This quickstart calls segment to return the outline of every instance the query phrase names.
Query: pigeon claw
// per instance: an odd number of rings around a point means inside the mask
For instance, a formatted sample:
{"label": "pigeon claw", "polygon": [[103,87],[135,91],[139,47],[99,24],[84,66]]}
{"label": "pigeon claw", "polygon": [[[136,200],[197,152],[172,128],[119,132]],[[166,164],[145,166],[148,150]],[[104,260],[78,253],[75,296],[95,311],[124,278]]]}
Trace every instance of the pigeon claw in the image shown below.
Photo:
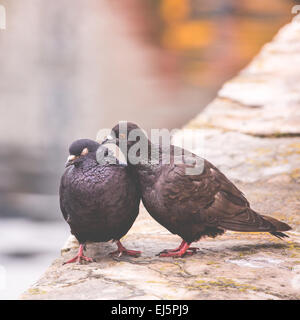
{"label": "pigeon claw", "polygon": [[174,249],[169,249],[171,250],[166,249],[159,253],[158,256],[161,257],[182,257],[186,255],[192,255],[196,253],[199,249],[195,247],[189,247],[189,245],[187,242],[183,241],[182,241],[181,245],[178,248]]}
{"label": "pigeon claw", "polygon": [[63,265],[76,262],[80,263],[83,261],[81,260],[89,262],[94,262],[94,260],[93,259],[82,255],[83,256],[79,256],[77,254],[74,258],[67,261],[63,263]]}
{"label": "pigeon claw", "polygon": [[84,261],[90,262],[94,262],[94,260],[93,259],[83,255],[83,253],[84,245],[80,245],[78,253],[75,257],[63,263],[63,265],[76,262],[81,263],[82,259]]}
{"label": "pigeon claw", "polygon": [[174,251],[172,252],[171,251],[167,252],[161,253],[157,256],[162,257],[182,257],[187,253],[183,253],[179,251]]}
{"label": "pigeon claw", "polygon": [[121,251],[117,250],[109,254],[114,255],[118,255],[116,256],[120,257],[124,255],[132,256],[135,257],[139,257],[141,255],[141,251],[129,250],[126,249]]}
{"label": "pigeon claw", "polygon": [[136,257],[139,257],[141,255],[141,251],[131,250],[126,249],[121,243],[120,241],[117,241],[118,250],[115,251],[109,254],[114,255],[118,255],[118,257],[122,257],[120,256],[125,255]]}

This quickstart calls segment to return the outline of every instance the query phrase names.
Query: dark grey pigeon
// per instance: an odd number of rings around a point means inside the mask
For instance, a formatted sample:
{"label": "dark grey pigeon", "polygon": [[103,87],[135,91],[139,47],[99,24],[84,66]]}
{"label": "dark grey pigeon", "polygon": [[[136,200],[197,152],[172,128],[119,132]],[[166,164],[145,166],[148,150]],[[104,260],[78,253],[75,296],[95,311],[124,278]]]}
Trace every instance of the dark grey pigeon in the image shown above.
{"label": "dark grey pigeon", "polygon": [[128,166],[120,164],[116,160],[114,164],[109,161],[102,163],[97,161],[96,152],[108,158],[109,152],[107,148],[92,140],[86,139],[81,139],[72,143],[69,149],[70,154],[66,166],[67,168],[62,177],[59,191],[60,199],[60,205],[63,216],[69,225],[72,233],[80,243],[79,252],[74,258],[64,263],[69,263],[82,260],[89,261],[94,261],[83,254],[86,242],[106,242],[114,239],[117,243],[118,249],[115,253],[131,255],[136,256],[140,255],[141,251],[128,250],[121,244],[120,240],[129,230],[137,217],[139,210],[140,197],[136,182],[130,174]]}
{"label": "dark grey pigeon", "polygon": [[[145,136],[141,135],[139,143],[144,140],[148,147],[148,153],[144,154],[136,148],[140,162],[131,165],[128,157],[128,163],[134,170],[140,185],[143,204],[153,218],[172,233],[179,235],[182,239],[182,243],[178,248],[171,250],[165,250],[160,253],[160,257],[176,256],[180,257],[187,253],[193,254],[197,248],[191,248],[190,244],[205,236],[214,237],[222,234],[227,230],[247,232],[268,232],[279,238],[288,236],[280,231],[291,230],[290,226],[271,217],[262,215],[251,209],[249,203],[241,191],[222,173],[210,162],[171,144],[170,149],[170,163],[164,163],[162,159],[168,159],[169,152],[168,148],[163,148],[150,142]],[[127,139],[130,133],[140,128],[135,124],[122,122],[127,125],[127,132],[121,132],[120,125],[116,125],[112,130],[111,136],[116,137],[115,141],[120,147],[123,153],[127,154],[127,148],[130,156],[130,149],[137,141]],[[196,160],[201,166],[202,171],[195,175],[187,174],[187,169],[191,168]],[[151,162],[151,153],[158,155],[155,163]]]}

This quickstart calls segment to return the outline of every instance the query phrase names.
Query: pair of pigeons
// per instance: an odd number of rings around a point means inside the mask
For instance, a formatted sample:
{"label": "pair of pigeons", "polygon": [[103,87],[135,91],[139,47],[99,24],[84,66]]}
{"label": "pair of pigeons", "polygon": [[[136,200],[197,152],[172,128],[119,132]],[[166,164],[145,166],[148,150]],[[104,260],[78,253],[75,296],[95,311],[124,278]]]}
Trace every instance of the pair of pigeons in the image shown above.
{"label": "pair of pigeons", "polygon": [[[84,255],[85,242],[105,242],[115,240],[118,248],[115,253],[133,256],[139,256],[142,252],[126,249],[119,240],[130,230],[138,214],[140,199],[151,216],[159,223],[172,233],[179,235],[183,240],[177,249],[166,249],[159,254],[160,257],[181,257],[187,254],[192,254],[197,250],[189,245],[205,236],[214,237],[222,234],[227,230],[247,232],[268,232],[279,238],[288,236],[280,231],[291,230],[290,226],[271,217],[258,214],[250,208],[249,203],[241,191],[214,166],[206,160],[187,152],[183,149],[172,145],[167,149],[159,145],[155,145],[144,136],[141,140],[146,141],[148,151],[141,156],[139,149],[140,162],[131,163],[127,157],[127,165],[117,161],[115,163],[98,161],[98,154],[109,155],[108,143],[114,143],[119,146],[122,152],[127,155],[127,151],[137,142],[126,139],[134,131],[140,128],[135,124],[126,122],[127,132],[121,134],[120,123],[112,129],[111,135],[114,139],[108,138],[100,144],[95,141],[87,139],[81,139],[72,143],[69,149],[70,154],[66,164],[67,168],[61,179],[60,190],[60,205],[64,218],[70,226],[71,232],[77,239],[80,245],[78,253],[75,257],[65,263],[85,261],[94,261]],[[201,173],[188,175],[187,170],[195,160],[202,164]],[[156,161],[152,161],[151,156],[154,150],[158,156]],[[183,155],[183,162],[175,160]],[[163,160],[169,156],[169,162]]]}

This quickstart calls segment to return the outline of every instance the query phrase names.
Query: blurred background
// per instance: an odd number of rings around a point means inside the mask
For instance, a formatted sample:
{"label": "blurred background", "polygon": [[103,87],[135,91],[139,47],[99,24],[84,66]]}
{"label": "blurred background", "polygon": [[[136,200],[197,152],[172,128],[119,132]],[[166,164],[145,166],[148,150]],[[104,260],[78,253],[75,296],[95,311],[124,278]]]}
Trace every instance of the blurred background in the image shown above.
{"label": "blurred background", "polygon": [[232,77],[252,59],[265,42],[270,41],[279,28],[292,19],[291,9],[298,1],[286,0],[112,0],[62,0],[58,1],[36,0],[0,0],[6,11],[6,30],[0,30],[0,112],[1,117],[0,136],[0,260],[0,281],[7,281],[0,285],[0,299],[13,299],[35,281],[58,254],[69,233],[68,225],[63,221],[58,204],[58,189],[60,176],[63,172],[69,144],[77,138],[95,138],[99,129],[112,127],[118,120],[131,120],[146,128],[179,128],[203,109],[215,96],[221,85]]}

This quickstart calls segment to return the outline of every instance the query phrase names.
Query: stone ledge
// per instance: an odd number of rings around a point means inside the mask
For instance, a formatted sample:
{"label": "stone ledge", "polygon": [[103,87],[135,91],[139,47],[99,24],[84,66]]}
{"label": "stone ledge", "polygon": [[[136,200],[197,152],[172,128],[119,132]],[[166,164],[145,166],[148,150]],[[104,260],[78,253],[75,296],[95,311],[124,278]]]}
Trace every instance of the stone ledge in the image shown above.
{"label": "stone ledge", "polygon": [[[96,258],[96,263],[81,265],[61,265],[64,261],[75,254],[78,244],[71,238],[68,245],[64,248],[62,256],[55,260],[40,280],[23,295],[21,299],[176,299],[299,299],[300,251],[299,241],[300,237],[299,233],[291,232],[289,241],[282,241],[268,234],[264,234],[227,232],[224,236],[214,239],[207,238],[198,243],[199,251],[195,256],[177,259],[169,258],[163,259],[156,256],[158,252],[166,248],[177,246],[181,242],[179,238],[169,233],[152,219],[142,207],[140,216],[124,240],[125,246],[143,251],[143,255],[138,258],[125,257],[115,258],[110,257],[108,253],[116,249],[113,243],[90,244],[86,247],[88,254]],[[283,216],[277,213],[272,216]]]}

